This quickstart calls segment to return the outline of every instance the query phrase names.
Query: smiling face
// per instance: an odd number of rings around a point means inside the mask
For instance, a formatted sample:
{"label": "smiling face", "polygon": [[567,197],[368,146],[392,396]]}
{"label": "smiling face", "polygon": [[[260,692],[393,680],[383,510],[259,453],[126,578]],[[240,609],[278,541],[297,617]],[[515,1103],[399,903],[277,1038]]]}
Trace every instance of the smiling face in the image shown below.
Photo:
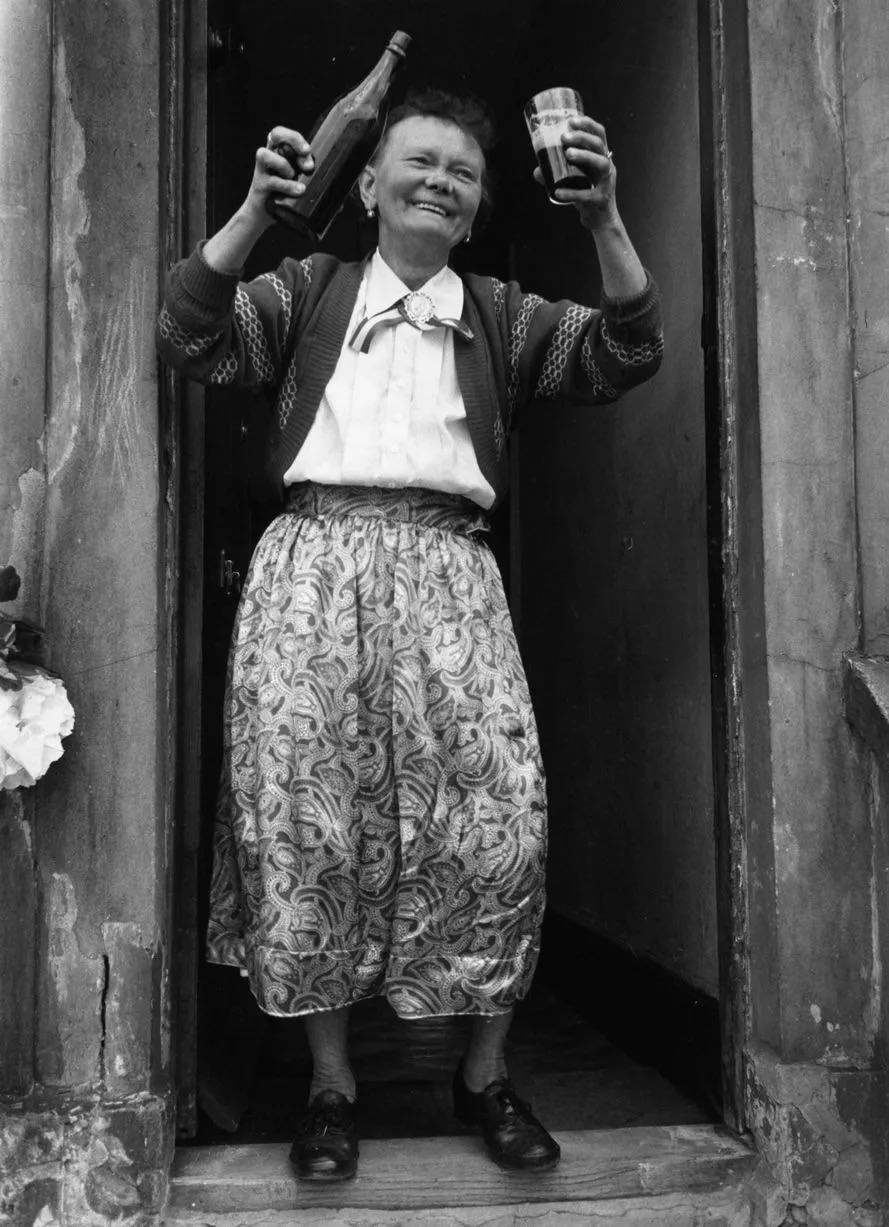
{"label": "smiling face", "polygon": [[452,122],[430,116],[411,115],[391,127],[374,162],[362,173],[361,190],[365,205],[379,209],[380,253],[387,259],[389,253],[416,259],[419,253],[445,264],[449,250],[464,239],[471,227],[482,198],[482,179],[485,167],[484,154],[475,139]]}

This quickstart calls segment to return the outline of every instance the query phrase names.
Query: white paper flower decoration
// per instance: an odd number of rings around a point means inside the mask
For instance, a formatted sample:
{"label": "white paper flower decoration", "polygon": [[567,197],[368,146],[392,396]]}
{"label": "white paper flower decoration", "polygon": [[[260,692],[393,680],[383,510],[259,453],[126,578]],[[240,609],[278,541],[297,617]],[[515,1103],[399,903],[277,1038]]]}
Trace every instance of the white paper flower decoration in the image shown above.
{"label": "white paper flower decoration", "polygon": [[0,689],[0,789],[6,790],[33,785],[64,752],[60,741],[72,731],[74,724],[74,712],[61,679],[48,674],[37,666],[10,661],[6,667],[21,678],[21,689]]}

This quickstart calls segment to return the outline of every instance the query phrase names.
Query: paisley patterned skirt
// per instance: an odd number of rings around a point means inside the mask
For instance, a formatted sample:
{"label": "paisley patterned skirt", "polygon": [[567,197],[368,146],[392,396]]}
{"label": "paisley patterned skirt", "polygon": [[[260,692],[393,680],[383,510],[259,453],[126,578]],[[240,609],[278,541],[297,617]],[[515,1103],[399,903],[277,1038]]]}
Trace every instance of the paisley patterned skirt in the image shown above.
{"label": "paisley patterned skirt", "polygon": [[251,561],[234,631],[226,696],[224,758],[215,836],[208,948],[209,960],[245,969],[259,1006],[269,1014],[290,1016],[331,1009],[382,993],[401,1017],[504,1012],[527,992],[537,959],[544,897],[547,804],[536,726],[499,572],[484,538],[484,513],[458,496],[425,491],[307,485],[292,488],[286,511],[268,527]]}

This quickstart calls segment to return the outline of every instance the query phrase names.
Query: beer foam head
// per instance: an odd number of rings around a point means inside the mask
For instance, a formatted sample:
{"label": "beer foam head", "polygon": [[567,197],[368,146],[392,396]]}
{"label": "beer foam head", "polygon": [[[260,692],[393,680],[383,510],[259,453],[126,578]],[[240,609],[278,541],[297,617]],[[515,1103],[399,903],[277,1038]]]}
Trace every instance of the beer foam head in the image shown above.
{"label": "beer foam head", "polygon": [[569,120],[578,113],[570,108],[552,108],[534,113],[527,116],[528,125],[532,143],[535,149],[545,146],[551,146],[561,144],[561,133],[569,131]]}

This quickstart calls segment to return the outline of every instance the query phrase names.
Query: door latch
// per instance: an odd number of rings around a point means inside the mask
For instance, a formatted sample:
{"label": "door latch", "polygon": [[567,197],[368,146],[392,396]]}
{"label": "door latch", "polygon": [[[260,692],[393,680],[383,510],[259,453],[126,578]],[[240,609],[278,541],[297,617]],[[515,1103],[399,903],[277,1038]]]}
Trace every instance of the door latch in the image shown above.
{"label": "door latch", "polygon": [[241,576],[239,571],[235,570],[233,561],[226,557],[226,551],[224,548],[220,551],[218,581],[219,587],[226,596],[239,595],[241,588]]}

